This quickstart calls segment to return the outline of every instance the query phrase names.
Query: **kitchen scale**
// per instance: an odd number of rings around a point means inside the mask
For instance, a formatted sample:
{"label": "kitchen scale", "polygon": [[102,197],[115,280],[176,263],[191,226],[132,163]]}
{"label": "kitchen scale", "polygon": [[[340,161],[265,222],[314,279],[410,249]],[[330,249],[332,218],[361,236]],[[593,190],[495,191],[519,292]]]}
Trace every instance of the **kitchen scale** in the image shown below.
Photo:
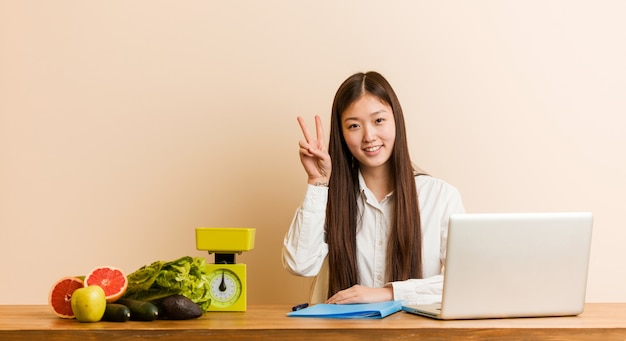
{"label": "kitchen scale", "polygon": [[204,250],[214,254],[214,263],[207,265],[210,289],[211,303],[207,311],[246,311],[247,303],[246,264],[235,263],[235,255],[254,249],[255,228],[198,227],[196,231],[196,246],[198,250]]}

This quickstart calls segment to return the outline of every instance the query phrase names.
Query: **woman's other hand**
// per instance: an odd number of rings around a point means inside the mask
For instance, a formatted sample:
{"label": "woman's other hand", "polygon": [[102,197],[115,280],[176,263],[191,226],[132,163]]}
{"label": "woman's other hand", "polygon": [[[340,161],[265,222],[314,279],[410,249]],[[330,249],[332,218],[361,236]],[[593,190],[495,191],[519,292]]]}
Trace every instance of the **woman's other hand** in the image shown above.
{"label": "woman's other hand", "polygon": [[327,300],[325,303],[330,304],[342,304],[365,303],[371,303],[389,301],[393,300],[393,289],[391,286],[387,286],[380,288],[372,288],[359,285],[355,285],[347,289],[338,292]]}

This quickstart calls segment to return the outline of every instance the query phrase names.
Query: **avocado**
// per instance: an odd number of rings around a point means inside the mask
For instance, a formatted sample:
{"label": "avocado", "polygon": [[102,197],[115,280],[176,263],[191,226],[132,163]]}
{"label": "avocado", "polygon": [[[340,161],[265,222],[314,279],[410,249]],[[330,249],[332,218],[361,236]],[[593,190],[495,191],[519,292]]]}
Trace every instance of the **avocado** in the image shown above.
{"label": "avocado", "polygon": [[188,298],[182,295],[176,294],[167,297],[162,300],[160,307],[164,314],[166,318],[174,320],[181,320],[197,318],[202,316],[203,312],[202,308]]}

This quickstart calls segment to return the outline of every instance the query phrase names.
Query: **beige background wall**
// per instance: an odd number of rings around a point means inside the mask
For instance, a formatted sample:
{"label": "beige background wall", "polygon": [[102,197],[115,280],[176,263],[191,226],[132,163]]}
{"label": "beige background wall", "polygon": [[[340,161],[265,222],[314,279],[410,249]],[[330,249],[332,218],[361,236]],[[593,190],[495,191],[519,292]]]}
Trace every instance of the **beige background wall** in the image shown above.
{"label": "beige background wall", "polygon": [[195,249],[194,228],[200,226],[236,226],[257,228],[256,249],[237,258],[249,266],[250,303],[299,303],[306,300],[310,280],[291,276],[280,265],[280,251],[283,236],[304,193],[305,177],[297,157],[297,141],[302,137],[295,116],[321,114],[327,123],[333,94],[341,81],[355,71],[379,70],[396,88],[407,116],[410,147],[415,163],[460,188],[469,212],[591,211],[596,215],[587,301],[626,301],[626,257],[624,219],[626,120],[626,1],[275,1],[0,1],[0,304],[45,304],[50,285],[61,276],[82,274],[99,265],[115,265],[129,273],[152,261],[206,255]]}

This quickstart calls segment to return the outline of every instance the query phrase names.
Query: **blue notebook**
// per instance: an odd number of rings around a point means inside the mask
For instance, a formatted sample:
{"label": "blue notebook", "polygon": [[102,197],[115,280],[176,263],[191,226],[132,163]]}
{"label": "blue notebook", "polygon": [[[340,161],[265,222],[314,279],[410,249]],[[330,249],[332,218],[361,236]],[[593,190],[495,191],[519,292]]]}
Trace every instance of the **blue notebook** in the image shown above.
{"label": "blue notebook", "polygon": [[401,301],[388,301],[387,302],[360,304],[317,304],[304,309],[287,313],[287,316],[294,317],[307,317],[328,318],[351,319],[380,319],[392,314],[401,310],[402,305]]}

